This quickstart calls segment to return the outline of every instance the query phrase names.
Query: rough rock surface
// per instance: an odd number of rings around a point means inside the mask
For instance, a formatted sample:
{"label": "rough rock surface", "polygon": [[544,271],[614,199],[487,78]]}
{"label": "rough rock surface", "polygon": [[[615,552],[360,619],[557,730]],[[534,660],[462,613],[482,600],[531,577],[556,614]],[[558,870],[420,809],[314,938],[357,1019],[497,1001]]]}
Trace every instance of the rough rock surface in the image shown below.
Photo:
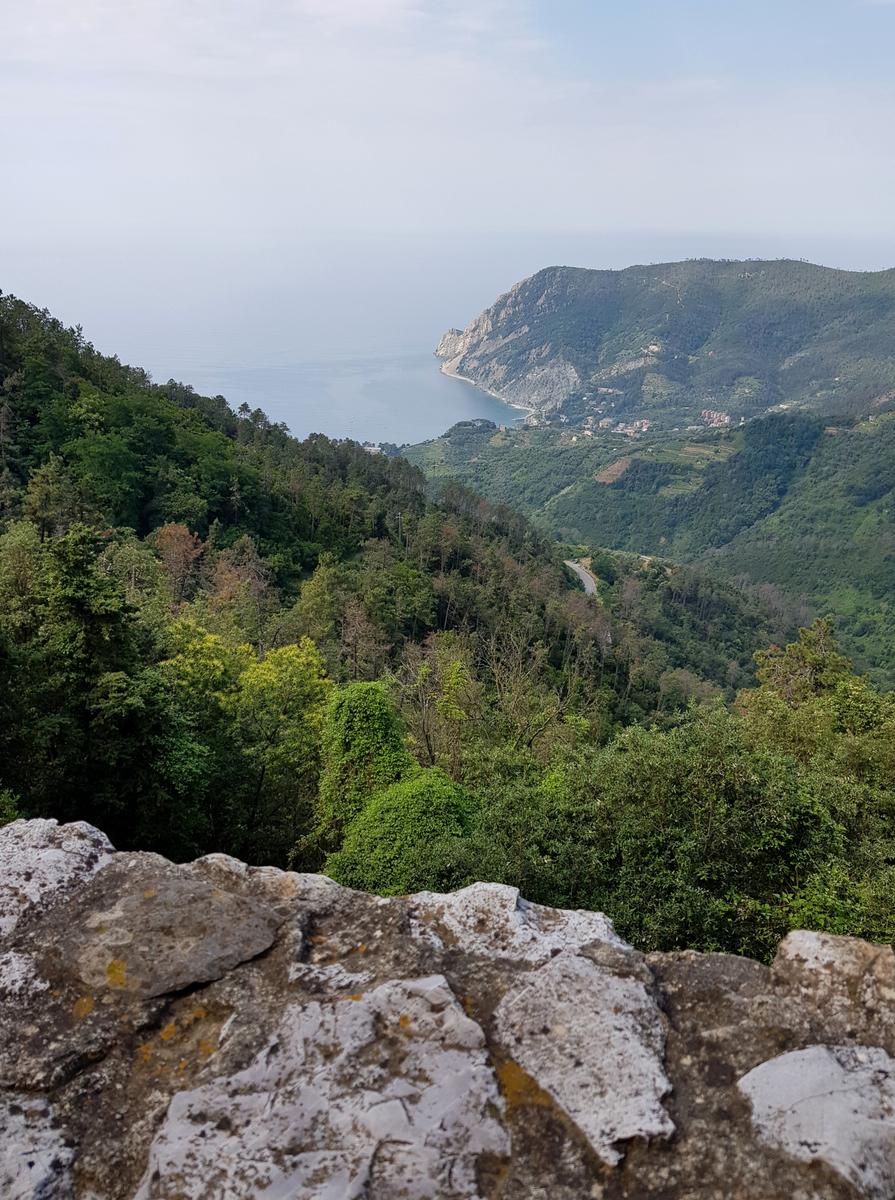
{"label": "rough rock surface", "polygon": [[326,878],[250,867],[219,854],[179,867],[150,854],[117,853],[89,826],[14,822],[0,832],[0,1196],[14,1200],[348,1200],[579,1200],[584,1197],[678,1200],[814,1200],[895,1197],[895,955],[890,948],[810,932],[790,934],[770,967],[730,956],[683,953],[644,956],[624,944],[601,914],[561,912],[526,903],[513,888],[480,883],[455,894],[381,899],[343,889]]}
{"label": "rough rock surface", "polygon": [[[464,330],[450,329],[443,335],[436,349],[444,373],[468,380],[512,405],[533,412],[549,412],[560,408],[569,397],[582,389],[584,382],[577,368],[552,342],[549,334],[541,334],[530,326],[524,313],[552,311],[558,301],[550,282],[550,272],[540,272],[538,277],[520,282],[471,322]],[[520,339],[529,347],[521,357],[513,352]]]}

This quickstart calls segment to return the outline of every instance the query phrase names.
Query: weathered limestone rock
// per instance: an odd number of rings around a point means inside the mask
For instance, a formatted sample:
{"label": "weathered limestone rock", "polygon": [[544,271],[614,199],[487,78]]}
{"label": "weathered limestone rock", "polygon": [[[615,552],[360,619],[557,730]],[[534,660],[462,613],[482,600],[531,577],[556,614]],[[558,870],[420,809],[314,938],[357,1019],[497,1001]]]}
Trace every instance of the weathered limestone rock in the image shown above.
{"label": "weathered limestone rock", "polygon": [[578,950],[591,943],[599,942],[622,947],[626,946],[616,935],[610,921],[601,913],[557,910],[530,903],[521,898],[517,889],[495,883],[478,883],[449,895],[418,893],[410,898],[411,926],[414,935],[430,939],[439,947],[460,945],[468,952],[510,958],[533,964],[544,962],[562,950]]}
{"label": "weathered limestone rock", "polygon": [[55,1123],[52,1108],[45,1098],[13,1093],[0,1094],[0,1194],[7,1200],[68,1200],[71,1194],[69,1170],[74,1152],[65,1143],[62,1132]]}
{"label": "weathered limestone rock", "polygon": [[14,821],[0,829],[0,937],[8,936],[30,908],[51,903],[57,895],[88,879],[110,861],[113,848],[104,834],[82,822],[61,826],[50,820]]}
{"label": "weathered limestone rock", "polygon": [[630,1138],[669,1137],[675,1130],[661,1100],[672,1089],[663,1069],[664,1039],[659,1010],[641,980],[620,976],[581,957],[562,954],[543,967],[522,977],[505,995],[494,1014],[497,1043],[571,1118],[603,1161],[614,1166],[624,1154],[617,1146]]}
{"label": "weathered limestone rock", "polygon": [[393,1197],[477,1197],[479,1162],[507,1158],[510,1142],[499,1119],[502,1103],[479,1025],[466,1017],[443,977],[394,982],[336,1004],[314,1002],[288,1008],[272,1039],[243,1071],[175,1095],[150,1150],[148,1168],[137,1194],[139,1200],[197,1200],[215,1194],[262,1195],[292,1200],[332,1200],[369,1194]]}
{"label": "weathered limestone rock", "polygon": [[271,947],[280,921],[272,909],[256,900],[228,892],[191,873],[188,868],[175,867],[153,855],[121,855],[73,898],[58,922],[47,922],[56,955],[91,993],[105,989],[120,989],[145,998],[175,992],[186,986],[209,982]]}
{"label": "weathered limestone rock", "polygon": [[895,1060],[879,1048],[813,1046],[780,1056],[755,1068],[739,1081],[739,1088],[751,1100],[754,1124],[762,1140],[803,1161],[823,1160],[866,1195],[885,1200],[895,1194]]}
{"label": "weathered limestone rock", "polygon": [[333,1200],[583,1200],[846,1200],[895,1198],[895,956],[889,948],[811,933],[790,934],[771,967],[726,955],[641,954],[622,942],[602,914],[562,912],[525,902],[513,888],[481,883],[456,893],[383,899],[344,889],[323,877],[252,867],[218,854],[181,867],[149,854],[116,853],[95,829],[39,821],[0,828],[0,1196],[14,1200]]}

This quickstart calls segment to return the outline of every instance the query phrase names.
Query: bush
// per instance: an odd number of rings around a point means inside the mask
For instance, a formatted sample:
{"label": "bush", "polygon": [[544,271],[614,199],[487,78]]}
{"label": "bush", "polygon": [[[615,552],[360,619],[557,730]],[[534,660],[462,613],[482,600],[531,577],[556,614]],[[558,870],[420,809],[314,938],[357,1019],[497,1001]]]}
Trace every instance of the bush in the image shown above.
{"label": "bush", "polygon": [[[755,745],[741,721],[719,706],[694,710],[670,732],[629,728],[602,750],[586,753],[551,771],[527,796],[520,788],[509,810],[502,795],[489,802],[478,833],[481,844],[474,860],[502,882],[526,886],[528,897],[547,904],[602,910],[613,919],[621,935],[648,951],[685,947],[769,957],[790,925],[792,910],[786,899],[826,864],[843,861],[868,790],[855,780],[832,779],[780,752]],[[829,915],[837,929],[849,924],[849,914],[820,911],[815,904],[811,910],[820,920]],[[811,900],[805,895],[799,901],[807,912]]]}
{"label": "bush", "polygon": [[17,804],[17,798],[8,790],[0,790],[0,827],[20,818],[21,814],[18,809]]}
{"label": "bush", "polygon": [[419,771],[372,797],[363,810],[347,827],[342,847],[326,859],[324,871],[343,885],[384,895],[403,894],[420,890],[449,890],[465,880],[466,838],[472,822],[473,810],[469,798],[438,767]]}

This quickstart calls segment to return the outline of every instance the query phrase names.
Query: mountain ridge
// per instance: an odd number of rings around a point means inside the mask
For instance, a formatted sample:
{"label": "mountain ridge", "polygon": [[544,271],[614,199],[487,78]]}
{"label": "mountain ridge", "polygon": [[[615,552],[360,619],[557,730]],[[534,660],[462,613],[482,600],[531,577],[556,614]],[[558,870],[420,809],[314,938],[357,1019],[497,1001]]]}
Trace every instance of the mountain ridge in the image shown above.
{"label": "mountain ridge", "polygon": [[637,415],[660,427],[679,427],[707,410],[737,421],[792,406],[822,413],[866,411],[875,401],[886,404],[895,385],[895,360],[891,343],[895,317],[895,269],[859,273],[795,260],[725,260],[697,259],[608,270],[561,266],[546,267],[515,284],[462,330],[448,329],[435,349],[445,373],[464,378],[540,418],[558,413],[574,423],[590,417]]}

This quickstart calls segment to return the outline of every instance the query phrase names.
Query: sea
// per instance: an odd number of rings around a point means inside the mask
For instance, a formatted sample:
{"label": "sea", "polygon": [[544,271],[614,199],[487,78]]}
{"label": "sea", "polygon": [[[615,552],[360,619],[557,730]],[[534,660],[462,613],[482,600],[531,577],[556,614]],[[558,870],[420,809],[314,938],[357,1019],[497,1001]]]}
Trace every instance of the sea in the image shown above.
{"label": "sea", "polygon": [[272,420],[284,422],[295,436],[302,438],[314,432],[376,444],[387,442],[401,445],[435,438],[459,421],[482,417],[506,426],[518,422],[525,414],[463,380],[444,375],[433,352],[409,352],[381,356],[336,358],[265,366],[209,367],[192,364],[188,381],[202,394],[223,395],[235,409],[245,402],[252,408],[261,408]]}
{"label": "sea", "polygon": [[46,229],[36,244],[0,229],[0,287],[49,310],[67,324],[79,324],[98,350],[147,369],[158,383],[174,377],[206,394],[223,395],[232,405],[259,408],[300,438],[314,432],[375,443],[409,444],[437,436],[461,419],[484,418],[511,425],[521,414],[466,382],[442,375],[433,351],[445,329],[464,326],[518,280],[551,263],[612,267],[701,256],[736,257],[791,255],[851,268],[881,265],[880,245],[725,235],[659,234],[507,234],[450,232],[384,235],[335,233],[314,237],[247,229],[232,238],[192,230],[176,239],[142,229],[90,242]]}

